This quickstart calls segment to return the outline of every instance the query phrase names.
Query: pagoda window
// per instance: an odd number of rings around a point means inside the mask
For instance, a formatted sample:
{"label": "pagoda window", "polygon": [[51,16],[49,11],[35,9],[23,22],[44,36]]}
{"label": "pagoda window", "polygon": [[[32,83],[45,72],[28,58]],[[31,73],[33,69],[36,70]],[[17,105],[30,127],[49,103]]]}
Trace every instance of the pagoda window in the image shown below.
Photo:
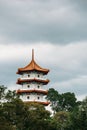
{"label": "pagoda window", "polygon": [[27,100],[28,99],[31,97],[27,96]]}
{"label": "pagoda window", "polygon": [[29,77],[30,77],[29,73],[28,76]]}
{"label": "pagoda window", "polygon": [[31,85],[27,85],[28,89],[30,86]]}
{"label": "pagoda window", "polygon": [[38,87],[39,88],[40,88],[39,84]]}
{"label": "pagoda window", "polygon": [[40,98],[41,97],[37,97],[39,101]]}
{"label": "pagoda window", "polygon": [[40,75],[37,76],[40,77]]}

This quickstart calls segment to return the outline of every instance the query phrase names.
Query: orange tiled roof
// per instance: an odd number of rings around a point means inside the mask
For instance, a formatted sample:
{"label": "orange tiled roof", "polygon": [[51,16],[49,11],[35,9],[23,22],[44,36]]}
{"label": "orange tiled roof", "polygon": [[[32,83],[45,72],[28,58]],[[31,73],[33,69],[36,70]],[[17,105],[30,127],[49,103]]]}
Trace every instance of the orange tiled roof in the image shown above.
{"label": "orange tiled roof", "polygon": [[31,90],[19,90],[21,89],[17,90],[17,93],[33,93],[34,92],[43,94],[47,95],[48,91],[46,90],[39,90],[35,89]]}
{"label": "orange tiled roof", "polygon": [[18,78],[17,83],[17,84],[21,84],[25,82],[34,82],[32,81],[37,82],[39,82],[44,84],[44,85],[48,84],[49,80],[47,79],[45,80],[33,78],[34,79],[22,79]]}
{"label": "orange tiled roof", "polygon": [[49,72],[49,69],[46,69],[42,68],[38,65],[36,63],[33,59],[30,63],[30,65],[29,63],[26,67],[22,68],[18,68],[17,74],[21,74],[22,72],[33,71],[34,70],[42,72],[46,74]]}
{"label": "orange tiled roof", "polygon": [[32,49],[32,59],[30,63],[26,66],[23,68],[18,68],[17,74],[21,74],[22,72],[33,71],[34,70],[42,72],[45,74],[47,74],[49,71],[49,69],[46,69],[41,67],[35,62],[34,57],[34,51]]}

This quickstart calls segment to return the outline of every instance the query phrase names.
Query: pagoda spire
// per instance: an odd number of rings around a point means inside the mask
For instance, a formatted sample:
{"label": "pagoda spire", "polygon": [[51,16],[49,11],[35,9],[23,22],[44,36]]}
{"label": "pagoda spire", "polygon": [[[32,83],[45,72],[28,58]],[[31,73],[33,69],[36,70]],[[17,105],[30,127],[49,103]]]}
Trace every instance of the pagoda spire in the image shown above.
{"label": "pagoda spire", "polygon": [[32,56],[31,54],[32,58],[31,56],[31,62],[26,66],[22,68],[18,68],[17,74],[21,74],[28,71],[29,72],[30,70],[30,72],[34,70],[40,72],[42,72],[44,75],[48,73],[49,71],[49,69],[46,69],[41,67],[35,62],[34,55],[34,49],[32,49]]}
{"label": "pagoda spire", "polygon": [[32,59],[34,62],[34,49],[32,49]]}

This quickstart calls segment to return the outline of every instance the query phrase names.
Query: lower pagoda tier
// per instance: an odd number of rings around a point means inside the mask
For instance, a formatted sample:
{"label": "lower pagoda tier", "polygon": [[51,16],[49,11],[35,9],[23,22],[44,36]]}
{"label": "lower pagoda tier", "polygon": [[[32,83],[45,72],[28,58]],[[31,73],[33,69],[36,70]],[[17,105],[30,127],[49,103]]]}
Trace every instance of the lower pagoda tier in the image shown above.
{"label": "lower pagoda tier", "polygon": [[25,101],[24,103],[28,104],[31,103],[37,103],[42,105],[47,106],[51,103],[46,101],[47,102],[42,102],[38,101],[40,102],[36,101]]}
{"label": "lower pagoda tier", "polygon": [[50,103],[46,100],[46,96],[48,92],[47,90],[19,90],[21,89],[17,90],[17,94],[20,95],[20,99],[24,102],[28,102],[26,103],[30,102],[28,103],[34,102],[39,103],[45,105]]}

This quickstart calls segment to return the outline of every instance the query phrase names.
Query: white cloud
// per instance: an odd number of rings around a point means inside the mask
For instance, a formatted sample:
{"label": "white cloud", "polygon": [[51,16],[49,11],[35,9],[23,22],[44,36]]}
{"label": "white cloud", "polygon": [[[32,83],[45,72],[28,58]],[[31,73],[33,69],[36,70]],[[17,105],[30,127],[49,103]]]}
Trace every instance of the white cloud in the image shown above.
{"label": "white cloud", "polygon": [[87,94],[82,94],[84,95],[80,95],[76,96],[77,100],[80,101],[84,100],[86,98]]}
{"label": "white cloud", "polygon": [[33,43],[21,44],[0,44],[0,61],[4,62],[5,61],[12,61],[16,60],[15,61],[20,59],[21,60],[25,58],[25,57],[29,59],[31,58],[31,51],[33,47],[35,50],[35,55],[36,59],[42,63],[44,63],[44,62],[51,65],[62,68],[63,70],[78,71],[76,70],[81,71],[82,68],[83,70],[86,63],[87,65],[86,57],[87,53],[86,49],[87,51],[87,42],[81,42],[73,43],[65,45],[61,45],[63,46],[47,43],[42,42],[38,43],[35,43],[31,44]]}
{"label": "white cloud", "polygon": [[[83,84],[82,90],[84,86],[87,86],[87,75],[80,75],[80,76],[67,80],[59,82],[53,85],[56,86],[60,86],[62,89],[62,87],[65,88],[71,88],[71,89],[75,90],[77,88],[82,86]],[[73,89],[73,88],[74,88],[75,89]]]}
{"label": "white cloud", "polygon": [[[51,75],[48,77],[51,77],[51,81],[49,85],[51,85],[48,87],[55,87],[58,91],[62,92],[66,92],[69,91],[74,92],[79,98],[82,94],[84,98],[85,94],[86,96],[87,86],[87,65],[86,57],[87,53],[87,46],[86,42],[70,43],[72,44],[62,45],[63,46],[47,43],[45,43],[45,45],[42,41],[41,43],[22,44],[7,44],[9,45],[4,44],[0,44],[0,60],[3,66],[4,62],[6,65],[7,63],[13,65],[13,64],[17,65],[21,63],[19,62],[23,63],[18,67],[22,67],[26,65],[30,62],[32,49],[33,47],[35,50],[35,59],[37,63],[43,67],[48,68],[52,68],[49,75]],[[14,83],[9,83],[14,81],[9,81],[8,83],[10,88],[14,88],[15,85],[11,85]],[[2,65],[2,69],[3,71],[3,67]],[[10,71],[14,71],[12,70],[10,69]],[[14,69],[17,70],[17,68]],[[4,76],[6,75],[5,73]],[[61,76],[61,81],[60,79]],[[26,62],[25,60],[26,58]],[[67,80],[66,78],[67,76]]]}
{"label": "white cloud", "polygon": [[55,86],[53,87],[61,93],[67,92],[71,92],[75,93],[76,96],[78,100],[82,100],[86,97],[87,93],[87,75],[82,75],[75,77],[71,79],[59,81],[55,83],[52,84],[52,86]]}

